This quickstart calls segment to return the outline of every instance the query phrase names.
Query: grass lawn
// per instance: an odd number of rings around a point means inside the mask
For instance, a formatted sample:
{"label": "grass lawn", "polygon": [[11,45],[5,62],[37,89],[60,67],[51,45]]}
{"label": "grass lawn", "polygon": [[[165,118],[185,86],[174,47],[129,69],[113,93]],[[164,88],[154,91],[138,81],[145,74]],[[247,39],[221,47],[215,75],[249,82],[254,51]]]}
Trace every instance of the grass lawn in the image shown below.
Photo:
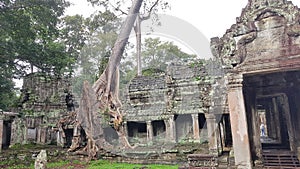
{"label": "grass lawn", "polygon": [[154,164],[148,165],[138,164],[134,164],[120,163],[112,162],[104,160],[98,160],[96,161],[92,161],[89,165],[88,169],[141,169],[139,168],[144,167],[148,169],[178,169],[178,165],[162,165]]}
{"label": "grass lawn", "polygon": [[[48,162],[47,165],[47,169],[138,169],[142,168],[149,169],[178,169],[178,165],[165,165],[151,164],[147,165],[139,164],[133,164],[123,163],[111,162],[107,160],[102,160],[92,161],[88,163],[84,162],[81,162],[77,160],[73,161],[61,160],[63,161],[52,162]],[[27,165],[21,164],[11,163],[7,161],[5,162],[0,162],[0,168],[7,169],[34,169],[34,164],[32,164]]]}

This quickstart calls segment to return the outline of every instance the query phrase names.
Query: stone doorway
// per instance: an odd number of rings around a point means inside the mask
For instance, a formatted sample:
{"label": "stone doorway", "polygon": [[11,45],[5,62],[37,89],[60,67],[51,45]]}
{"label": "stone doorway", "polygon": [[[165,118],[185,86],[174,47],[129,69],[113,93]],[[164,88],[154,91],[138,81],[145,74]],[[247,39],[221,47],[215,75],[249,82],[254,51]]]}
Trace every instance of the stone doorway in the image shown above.
{"label": "stone doorway", "polygon": [[176,133],[176,141],[179,142],[183,142],[188,141],[193,139],[193,125],[192,116],[189,114],[184,114],[180,115],[175,115],[175,119]]}
{"label": "stone doorway", "polygon": [[2,148],[5,149],[9,147],[10,146],[11,130],[11,122],[9,121],[4,121],[3,124],[3,128],[2,143]]}
{"label": "stone doorway", "polygon": [[73,133],[73,129],[64,129],[65,136],[66,142],[64,146],[68,148],[70,148],[71,144],[72,146]]}
{"label": "stone doorway", "polygon": [[127,126],[129,141],[132,144],[146,144],[147,142],[147,126],[146,122],[127,122]]}
{"label": "stone doorway", "polygon": [[[299,117],[300,107],[298,103],[300,96],[300,71],[288,71],[284,72],[278,72],[250,75],[244,75],[243,82],[243,90],[248,128],[250,147],[253,160],[261,160],[262,158],[263,151],[268,149],[285,150],[296,152],[297,148],[300,144],[299,139],[299,135],[296,131],[300,129],[298,123],[300,116]],[[264,134],[262,134],[261,128],[261,124],[264,124],[265,128]]]}
{"label": "stone doorway", "polygon": [[166,126],[163,120],[156,120],[158,121],[153,121],[151,122],[153,127],[153,132],[154,140],[152,141],[157,142],[165,142],[166,138]]}
{"label": "stone doorway", "polygon": [[291,113],[286,111],[284,107],[288,107],[288,103],[284,100],[284,95],[275,95],[273,96],[264,96],[256,99],[256,110],[259,117],[260,125],[260,139],[263,149],[289,149],[290,145],[289,138],[288,124],[291,123],[289,115]]}

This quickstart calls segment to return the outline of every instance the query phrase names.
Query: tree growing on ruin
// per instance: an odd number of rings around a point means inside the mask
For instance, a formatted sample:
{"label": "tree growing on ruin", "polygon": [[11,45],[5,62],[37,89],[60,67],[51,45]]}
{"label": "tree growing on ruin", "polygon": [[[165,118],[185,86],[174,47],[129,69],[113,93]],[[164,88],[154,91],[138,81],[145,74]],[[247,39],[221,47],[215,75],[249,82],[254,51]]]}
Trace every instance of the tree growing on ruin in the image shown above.
{"label": "tree growing on ruin", "polygon": [[[103,136],[103,131],[100,125],[99,112],[107,114],[112,118],[112,124],[119,136],[120,143],[121,147],[131,147],[127,140],[123,124],[122,125],[124,113],[120,111],[121,103],[118,97],[119,86],[119,72],[118,68],[126,45],[131,31],[142,4],[143,0],[135,0],[132,4],[127,17],[123,24],[117,39],[115,43],[110,57],[106,68],[94,85],[90,88],[88,83],[85,83],[83,89],[84,89],[79,110],[77,117],[78,123],[84,130],[87,136],[88,141],[85,150],[88,153],[89,157],[95,157],[97,152],[107,146],[104,145],[105,143]],[[78,146],[78,140],[73,140],[71,150],[75,150]]]}

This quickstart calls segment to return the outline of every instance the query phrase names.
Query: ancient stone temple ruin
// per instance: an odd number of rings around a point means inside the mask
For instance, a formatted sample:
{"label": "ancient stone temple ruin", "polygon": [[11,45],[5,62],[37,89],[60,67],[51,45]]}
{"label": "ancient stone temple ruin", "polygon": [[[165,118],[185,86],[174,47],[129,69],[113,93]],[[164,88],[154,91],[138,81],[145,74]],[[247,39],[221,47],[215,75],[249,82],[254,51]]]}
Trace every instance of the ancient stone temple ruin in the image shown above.
{"label": "ancient stone temple ruin", "polygon": [[[68,111],[72,111],[74,108],[74,104],[72,100],[72,95],[70,92],[70,83],[68,79],[64,78],[58,78],[50,75],[46,75],[42,73],[34,73],[30,74],[24,78],[24,84],[22,90],[20,103],[19,108],[19,112],[11,124],[11,135],[10,144],[14,144],[18,143],[25,144],[31,143],[44,144],[55,144],[60,141],[56,138],[62,138],[58,135],[57,126],[58,120],[67,115]],[[73,132],[68,132],[68,129],[66,127],[66,132],[67,138],[72,136]]]}
{"label": "ancient stone temple ruin", "polygon": [[[201,163],[203,167],[219,167],[221,162],[215,159],[230,151],[234,159],[230,167],[246,169],[259,167],[278,166],[299,167],[300,147],[300,114],[300,106],[298,102],[300,98],[300,9],[287,0],[249,0],[248,4],[242,11],[241,16],[236,19],[236,23],[231,26],[222,37],[215,37],[211,39],[211,48],[214,58],[206,61],[200,61],[187,65],[183,65],[174,63],[169,65],[165,73],[148,76],[138,76],[131,81],[122,108],[126,113],[124,124],[129,143],[138,147],[148,148],[169,145],[194,143],[195,145],[208,143],[208,150],[192,157],[196,159],[207,158],[214,159],[208,164]],[[2,145],[6,147],[10,144],[32,142],[46,144],[54,142],[68,147],[73,135],[73,126],[75,119],[71,119],[63,128],[64,132],[60,132],[61,126],[57,126],[59,120],[65,117],[74,110],[74,104],[69,82],[65,79],[55,79],[37,74],[26,77],[22,91],[23,97],[20,114],[0,113],[0,133],[2,133]],[[112,127],[107,127],[103,129],[106,142],[113,144],[118,143],[118,136]],[[261,123],[265,126],[262,133]],[[175,158],[167,158],[163,160],[172,160]],[[138,154],[139,148],[133,153]],[[202,153],[210,154],[206,156]]]}
{"label": "ancient stone temple ruin", "polygon": [[[230,117],[235,163],[239,168],[249,168],[263,164],[265,166],[272,165],[268,158],[271,155],[276,156],[278,164],[281,158],[284,154],[288,154],[290,161],[276,165],[280,166],[289,165],[292,167],[300,166],[298,162],[293,161],[293,156],[300,153],[299,112],[300,108],[298,103],[300,94],[299,72],[300,68],[300,17],[299,8],[295,6],[290,2],[285,0],[249,0],[248,4],[243,10],[241,16],[237,18],[236,24],[232,25],[221,38],[211,38],[211,45],[214,56],[222,60],[223,65],[226,69],[226,73],[224,77],[226,80],[229,113]],[[266,135],[261,137],[260,126],[263,122],[266,127]]]}
{"label": "ancient stone temple ruin", "polygon": [[[206,63],[200,62],[192,65],[177,65],[175,64],[169,65],[165,74],[161,74],[156,77],[141,76],[133,79],[129,86],[129,93],[124,108],[127,114],[125,123],[128,129],[127,133],[129,138],[130,143],[149,144],[191,142],[202,142],[211,141],[210,148],[211,153],[218,154],[218,149],[216,137],[212,138],[214,136],[216,128],[216,117],[224,126],[229,126],[229,116],[226,115],[209,113],[213,108],[219,107],[216,105],[212,106],[212,99],[215,94],[212,89],[216,92],[223,92],[220,90],[216,89],[217,82],[217,74],[222,75],[219,68],[213,67],[214,63],[210,62]],[[219,97],[219,101],[225,103],[227,97]],[[228,123],[226,125],[222,122]]]}

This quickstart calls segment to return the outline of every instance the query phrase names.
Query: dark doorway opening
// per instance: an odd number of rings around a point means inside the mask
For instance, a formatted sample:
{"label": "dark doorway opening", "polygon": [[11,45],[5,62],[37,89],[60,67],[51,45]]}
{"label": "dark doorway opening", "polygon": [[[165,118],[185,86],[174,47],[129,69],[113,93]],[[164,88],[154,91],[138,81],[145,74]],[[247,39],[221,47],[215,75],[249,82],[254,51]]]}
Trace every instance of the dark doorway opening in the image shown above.
{"label": "dark doorway opening", "polygon": [[254,160],[263,158],[258,154],[263,154],[263,152],[274,149],[292,152],[296,152],[298,147],[300,146],[300,132],[294,132],[300,129],[299,123],[300,117],[299,118],[300,108],[299,102],[300,96],[300,71],[288,71],[286,72],[277,72],[260,74],[244,75],[243,86],[243,90],[247,119],[249,137],[252,156]]}
{"label": "dark doorway opening", "polygon": [[7,149],[9,147],[10,143],[11,139],[10,141],[11,135],[11,122],[9,121],[4,121],[3,128],[3,132],[2,145],[3,143],[2,147],[3,149]]}
{"label": "dark doorway opening", "polygon": [[127,122],[127,126],[128,132],[129,142],[132,143],[146,143],[147,141],[147,126],[145,122]]}
{"label": "dark doorway opening", "polygon": [[262,144],[262,148],[266,148],[271,149],[269,148],[284,149],[289,149],[290,146],[287,125],[287,119],[286,117],[289,112],[285,112],[283,109],[283,104],[287,104],[282,102],[283,98],[280,97],[282,96],[273,96],[275,97],[271,97],[261,98],[257,99],[257,111],[260,121],[260,139]]}
{"label": "dark doorway opening", "polygon": [[66,129],[64,130],[66,138],[66,142],[64,146],[68,148],[72,145],[73,133],[73,129]]}
{"label": "dark doorway opening", "polygon": [[163,120],[156,120],[158,121],[153,121],[151,122],[153,127],[153,131],[154,141],[159,142],[163,142],[166,138],[165,139],[166,135],[166,128],[165,124]]}
{"label": "dark doorway opening", "polygon": [[182,115],[175,115],[174,118],[175,116],[176,133],[176,141],[179,142],[184,141],[188,141],[190,138],[192,141],[193,137],[193,130],[192,125],[193,127],[192,116],[189,114],[184,114]]}

